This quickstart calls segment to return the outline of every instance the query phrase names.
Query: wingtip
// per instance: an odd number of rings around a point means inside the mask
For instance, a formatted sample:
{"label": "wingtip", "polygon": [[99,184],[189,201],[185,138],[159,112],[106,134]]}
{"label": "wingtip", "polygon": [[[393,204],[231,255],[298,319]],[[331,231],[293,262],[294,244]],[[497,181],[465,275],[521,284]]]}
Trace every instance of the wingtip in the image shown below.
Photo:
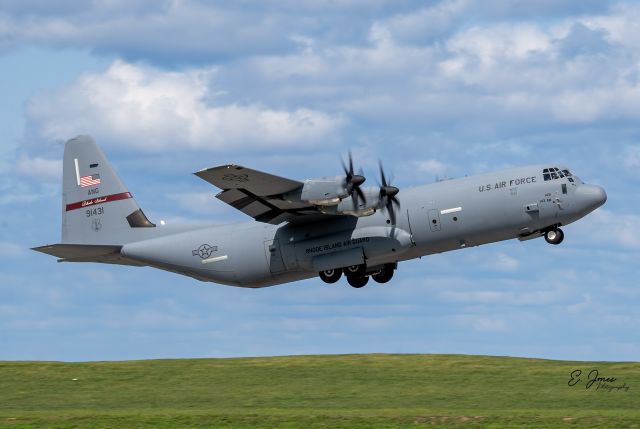
{"label": "wingtip", "polygon": [[193,173],[193,174],[198,175],[215,170],[224,169],[231,169],[240,170],[244,169],[244,167],[239,165],[233,164],[226,164],[224,165],[216,166],[212,167],[204,168]]}
{"label": "wingtip", "polygon": [[31,247],[30,250],[41,252],[45,249],[54,247],[52,246],[54,245],[48,244],[46,245]]}

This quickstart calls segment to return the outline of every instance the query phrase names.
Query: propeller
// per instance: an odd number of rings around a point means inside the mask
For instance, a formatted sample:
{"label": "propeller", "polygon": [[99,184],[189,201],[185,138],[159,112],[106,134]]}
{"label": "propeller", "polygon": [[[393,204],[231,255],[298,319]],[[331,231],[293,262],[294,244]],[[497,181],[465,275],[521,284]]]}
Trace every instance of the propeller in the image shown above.
{"label": "propeller", "polygon": [[361,170],[359,175],[354,174],[352,155],[349,150],[349,162],[348,169],[342,160],[342,165],[345,173],[346,179],[346,186],[347,192],[351,195],[353,204],[353,210],[357,211],[359,204],[358,199],[360,199],[366,204],[366,198],[363,192],[360,187],[364,183],[366,179],[362,174]]}
{"label": "propeller", "polygon": [[400,203],[396,196],[399,191],[399,189],[387,182],[383,167],[381,161],[379,161],[379,165],[381,182],[379,194],[379,203],[382,208],[386,209],[389,215],[391,221],[394,226],[396,222],[395,210],[394,205],[398,208],[400,208]]}

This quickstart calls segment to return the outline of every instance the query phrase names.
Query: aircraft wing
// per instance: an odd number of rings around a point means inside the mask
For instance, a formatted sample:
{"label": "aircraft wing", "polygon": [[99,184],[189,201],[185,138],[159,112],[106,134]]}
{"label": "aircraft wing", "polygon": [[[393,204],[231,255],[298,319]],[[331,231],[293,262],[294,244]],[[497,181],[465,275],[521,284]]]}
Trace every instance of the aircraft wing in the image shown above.
{"label": "aircraft wing", "polygon": [[302,182],[281,177],[236,165],[225,165],[201,170],[193,174],[223,190],[215,197],[259,221],[274,224],[279,224],[285,221],[289,221],[301,216],[320,213],[314,206],[304,202],[293,202],[284,200],[282,196],[303,186]]}

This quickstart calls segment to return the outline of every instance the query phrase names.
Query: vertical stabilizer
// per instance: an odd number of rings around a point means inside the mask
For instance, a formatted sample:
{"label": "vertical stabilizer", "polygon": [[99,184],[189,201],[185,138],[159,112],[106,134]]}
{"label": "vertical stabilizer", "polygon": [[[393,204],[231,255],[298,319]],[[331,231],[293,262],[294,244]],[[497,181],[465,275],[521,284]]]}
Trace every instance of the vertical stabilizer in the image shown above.
{"label": "vertical stabilizer", "polygon": [[79,136],[66,142],[64,151],[63,170],[62,243],[79,244],[100,244],[117,245],[126,243],[131,235],[131,228],[155,227],[148,220],[92,138],[88,136]]}

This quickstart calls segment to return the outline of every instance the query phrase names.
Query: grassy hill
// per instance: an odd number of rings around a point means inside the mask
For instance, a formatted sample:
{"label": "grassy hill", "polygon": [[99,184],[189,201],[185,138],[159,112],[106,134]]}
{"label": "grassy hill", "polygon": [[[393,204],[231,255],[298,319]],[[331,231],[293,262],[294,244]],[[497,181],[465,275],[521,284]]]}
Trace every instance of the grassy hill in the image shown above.
{"label": "grassy hill", "polygon": [[[317,428],[476,427],[520,427],[525,424],[531,427],[640,427],[640,363],[573,362],[515,358],[453,355],[338,355],[259,358],[134,361],[79,363],[41,362],[0,362],[0,428],[129,428],[217,427],[226,428],[286,427]],[[587,390],[588,372],[597,368],[600,377],[616,377],[615,381],[600,384],[596,382]],[[582,371],[578,385],[568,386],[571,372],[577,369]],[[623,385],[629,388],[613,390],[608,388]]]}

